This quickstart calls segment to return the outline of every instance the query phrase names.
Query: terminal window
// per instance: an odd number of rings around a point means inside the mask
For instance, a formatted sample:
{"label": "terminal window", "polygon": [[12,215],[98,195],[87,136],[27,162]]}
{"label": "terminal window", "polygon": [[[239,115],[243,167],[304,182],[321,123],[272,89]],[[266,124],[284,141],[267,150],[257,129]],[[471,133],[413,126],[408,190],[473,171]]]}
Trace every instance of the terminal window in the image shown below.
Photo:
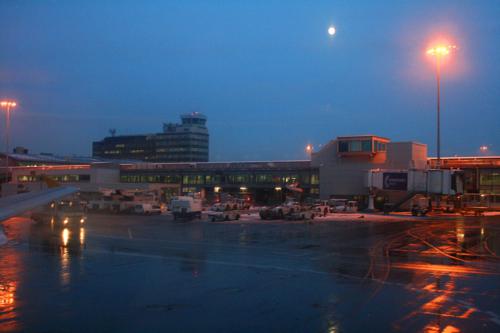
{"label": "terminal window", "polygon": [[339,147],[338,145],[339,152],[372,152],[372,141],[370,140],[349,140],[345,141],[339,141]]}

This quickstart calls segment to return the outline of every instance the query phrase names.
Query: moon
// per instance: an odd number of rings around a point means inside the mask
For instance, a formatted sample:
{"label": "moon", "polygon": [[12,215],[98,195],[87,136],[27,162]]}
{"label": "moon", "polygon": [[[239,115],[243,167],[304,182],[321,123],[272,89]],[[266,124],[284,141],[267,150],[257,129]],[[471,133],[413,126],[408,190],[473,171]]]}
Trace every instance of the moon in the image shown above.
{"label": "moon", "polygon": [[336,28],[334,26],[330,26],[328,29],[328,34],[331,36],[335,35],[336,31]]}

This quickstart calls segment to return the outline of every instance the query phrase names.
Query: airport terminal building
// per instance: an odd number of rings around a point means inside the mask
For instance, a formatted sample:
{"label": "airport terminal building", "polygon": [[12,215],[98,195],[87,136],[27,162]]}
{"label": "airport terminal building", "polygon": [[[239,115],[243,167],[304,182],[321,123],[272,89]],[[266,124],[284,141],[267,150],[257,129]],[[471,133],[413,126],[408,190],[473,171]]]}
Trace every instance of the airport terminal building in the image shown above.
{"label": "airport terminal building", "polygon": [[[228,195],[244,198],[258,204],[277,203],[292,195],[300,199],[311,198],[344,198],[357,200],[361,207],[367,207],[371,199],[380,204],[393,201],[413,193],[437,193],[450,194],[467,193],[500,196],[500,156],[442,158],[441,170],[435,170],[435,158],[427,157],[427,145],[415,142],[393,142],[387,138],[375,135],[340,136],[332,140],[311,156],[311,160],[287,161],[225,162],[194,162],[172,163],[93,161],[52,165],[39,162],[35,165],[26,165],[26,158],[11,156],[12,182],[22,186],[37,186],[41,175],[47,175],[62,183],[78,186],[84,191],[98,191],[103,188],[126,189],[146,189],[158,191],[165,200],[176,195],[197,195],[210,202]],[[449,181],[436,190],[429,186],[429,180],[435,180],[437,174],[442,180],[444,174]],[[454,188],[455,174],[463,174],[463,188]]]}

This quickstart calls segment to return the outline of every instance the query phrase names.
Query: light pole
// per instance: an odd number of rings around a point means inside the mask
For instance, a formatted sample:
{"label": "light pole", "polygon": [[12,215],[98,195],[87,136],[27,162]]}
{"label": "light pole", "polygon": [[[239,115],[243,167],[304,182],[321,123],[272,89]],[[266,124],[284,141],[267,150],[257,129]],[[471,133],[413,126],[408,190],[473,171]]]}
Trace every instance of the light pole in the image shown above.
{"label": "light pole", "polygon": [[440,117],[440,92],[441,70],[441,59],[450,53],[451,49],[455,48],[455,46],[447,45],[449,46],[436,46],[427,50],[427,54],[436,58],[436,70],[437,92],[437,139],[436,137],[437,143],[437,168],[440,169],[441,165],[441,143],[440,122],[441,124]]}
{"label": "light pole", "polygon": [[4,109],[6,109],[6,151],[5,156],[6,176],[5,180],[6,184],[8,182],[9,172],[9,149],[10,127],[10,113],[11,109],[17,106],[17,102],[8,100],[2,100],[4,101],[0,101],[0,107]]}

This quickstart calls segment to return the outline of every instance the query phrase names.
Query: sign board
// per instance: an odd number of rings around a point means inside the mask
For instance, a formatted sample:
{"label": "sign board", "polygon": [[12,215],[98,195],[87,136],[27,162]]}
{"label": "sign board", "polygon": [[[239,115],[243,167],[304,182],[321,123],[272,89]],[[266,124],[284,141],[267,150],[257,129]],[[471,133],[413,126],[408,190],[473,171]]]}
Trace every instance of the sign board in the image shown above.
{"label": "sign board", "polygon": [[388,173],[383,173],[383,189],[388,190],[400,190],[405,191],[407,190],[408,180],[408,174],[406,173],[396,173],[390,172],[392,173],[386,172]]}

